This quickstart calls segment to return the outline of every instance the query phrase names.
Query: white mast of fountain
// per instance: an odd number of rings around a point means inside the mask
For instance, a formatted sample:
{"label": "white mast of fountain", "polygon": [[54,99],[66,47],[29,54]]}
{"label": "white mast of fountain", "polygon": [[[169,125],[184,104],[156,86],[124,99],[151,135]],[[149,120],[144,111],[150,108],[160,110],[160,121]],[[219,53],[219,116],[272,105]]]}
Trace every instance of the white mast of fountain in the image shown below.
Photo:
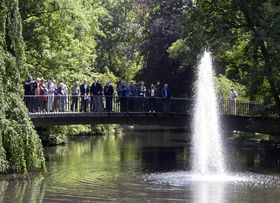
{"label": "white mast of fountain", "polygon": [[198,68],[198,76],[196,94],[195,109],[193,125],[192,152],[193,150],[192,163],[192,169],[194,173],[199,174],[207,175],[208,174],[220,174],[225,172],[225,167],[223,155],[222,142],[220,129],[220,125],[216,93],[214,85],[214,77],[212,61],[211,55],[209,52],[205,51],[200,61]]}

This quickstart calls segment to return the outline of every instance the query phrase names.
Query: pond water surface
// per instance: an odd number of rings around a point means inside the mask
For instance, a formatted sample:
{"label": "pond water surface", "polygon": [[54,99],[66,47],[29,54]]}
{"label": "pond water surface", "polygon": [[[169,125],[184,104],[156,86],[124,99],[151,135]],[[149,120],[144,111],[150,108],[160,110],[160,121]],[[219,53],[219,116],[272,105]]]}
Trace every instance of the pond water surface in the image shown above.
{"label": "pond water surface", "polygon": [[189,138],[185,133],[178,133],[166,131],[158,132],[136,132],[130,131],[120,135],[114,135],[103,137],[88,137],[73,141],[64,146],[51,147],[45,148],[45,153],[47,165],[47,173],[39,175],[33,175],[26,179],[17,179],[0,176],[0,202],[193,202],[197,203],[220,202],[257,202],[261,203],[265,202],[280,203],[280,172],[279,153],[269,149],[254,147],[235,147],[228,144],[227,148],[228,168],[231,168],[230,172],[223,175],[201,176],[190,173],[189,157],[190,153]]}

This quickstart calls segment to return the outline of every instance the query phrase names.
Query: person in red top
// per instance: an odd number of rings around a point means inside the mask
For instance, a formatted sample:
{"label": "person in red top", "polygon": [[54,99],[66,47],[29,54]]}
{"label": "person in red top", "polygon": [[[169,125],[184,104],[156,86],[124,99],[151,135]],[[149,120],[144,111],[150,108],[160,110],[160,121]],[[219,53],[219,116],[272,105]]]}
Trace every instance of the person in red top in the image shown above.
{"label": "person in red top", "polygon": [[40,89],[40,98],[39,96],[40,100],[39,98],[40,102],[40,110],[44,112],[47,110],[47,95],[46,97],[48,90],[46,86],[46,80],[42,79],[41,78]]}

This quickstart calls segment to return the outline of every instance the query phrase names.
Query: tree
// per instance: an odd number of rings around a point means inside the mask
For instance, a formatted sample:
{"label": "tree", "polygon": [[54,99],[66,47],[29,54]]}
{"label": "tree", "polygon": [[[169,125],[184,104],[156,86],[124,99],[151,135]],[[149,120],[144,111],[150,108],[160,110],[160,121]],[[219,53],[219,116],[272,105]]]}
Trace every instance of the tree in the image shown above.
{"label": "tree", "polygon": [[207,47],[212,50],[216,63],[218,72],[224,74],[229,78],[238,82],[246,86],[248,96],[252,99],[256,99],[263,100],[268,97],[272,97],[276,105],[276,112],[280,114],[279,85],[280,80],[279,73],[279,62],[277,53],[279,52],[279,41],[277,40],[279,35],[279,22],[280,18],[279,11],[279,2],[267,0],[265,1],[251,0],[247,1],[235,0],[222,1],[222,0],[215,1],[197,0],[192,6],[185,9],[185,19],[183,24],[191,25],[184,32],[183,37],[172,46],[182,47],[172,52],[173,56],[179,56],[180,60],[186,63],[190,60],[186,55],[191,52],[197,52],[197,50]]}
{"label": "tree", "polygon": [[183,15],[182,11],[187,2],[182,0],[178,1],[172,0],[165,1],[151,0],[149,1],[141,1],[148,9],[148,14],[144,16],[146,21],[145,24],[146,38],[142,46],[142,52],[144,56],[145,62],[143,69],[138,75],[137,79],[141,79],[149,83],[153,83],[161,86],[165,83],[169,83],[173,93],[176,96],[188,94],[188,96],[191,92],[193,73],[192,69],[188,66],[182,67],[178,59],[171,58],[168,52],[168,50],[173,43],[180,38],[181,32],[181,28],[179,23],[182,19]]}
{"label": "tree", "polygon": [[18,0],[3,0],[0,4],[0,85],[0,144],[0,172],[5,172],[9,171],[18,172],[27,172],[28,169],[41,169],[45,167],[45,162],[43,154],[41,142],[32,124],[28,115],[27,109],[24,104],[22,98],[22,79],[20,76],[22,72],[25,72],[24,67],[25,58],[24,55],[24,44],[22,36],[22,27],[21,20],[18,8]]}
{"label": "tree", "polygon": [[102,0],[101,6],[105,9],[106,15],[99,17],[100,26],[99,27],[100,31],[104,34],[97,36],[97,56],[95,64],[96,70],[102,73],[105,73],[109,71],[113,72],[117,76],[127,80],[131,80],[134,76],[137,71],[142,67],[143,59],[140,50],[140,46],[143,40],[143,27],[137,15],[138,8],[137,7],[137,2],[134,0]]}
{"label": "tree", "polygon": [[98,19],[104,13],[102,8],[99,4],[99,0],[92,0],[88,1],[78,0],[61,0],[57,1],[51,0],[22,0],[20,6],[20,11],[23,18],[23,36],[26,43],[26,56],[30,74],[31,73],[38,76],[47,77],[53,76],[59,79],[67,79],[67,82],[80,79],[81,75],[89,76],[93,69],[96,56],[96,36],[103,33],[98,28],[99,24]]}

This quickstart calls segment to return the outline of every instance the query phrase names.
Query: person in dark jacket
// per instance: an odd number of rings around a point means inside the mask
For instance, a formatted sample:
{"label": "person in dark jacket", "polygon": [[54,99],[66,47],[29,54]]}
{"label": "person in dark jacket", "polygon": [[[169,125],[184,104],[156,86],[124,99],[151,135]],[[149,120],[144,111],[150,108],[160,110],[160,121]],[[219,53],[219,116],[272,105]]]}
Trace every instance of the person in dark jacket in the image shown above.
{"label": "person in dark jacket", "polygon": [[33,80],[32,76],[30,74],[27,78],[27,79],[24,83],[24,97],[25,95],[24,100],[26,105],[30,112],[33,112],[35,107],[34,102],[35,104],[35,97],[34,99],[35,92],[36,86],[35,88],[36,83]]}
{"label": "person in dark jacket", "polygon": [[103,110],[102,103],[103,88],[99,80],[95,79],[97,78],[95,77],[92,79],[94,80],[92,84],[90,89],[91,99],[91,111],[101,111]]}
{"label": "person in dark jacket", "polygon": [[161,94],[163,101],[163,112],[170,112],[170,102],[171,94],[170,90],[168,86],[168,84],[164,84],[164,86],[161,92]]}
{"label": "person in dark jacket", "polygon": [[78,84],[77,80],[73,85],[71,89],[71,96],[72,94],[71,98],[72,102],[71,100],[71,111],[74,111],[74,109],[77,113],[78,107],[78,97],[80,93],[80,89],[78,85]]}
{"label": "person in dark jacket", "polygon": [[86,112],[87,108],[88,101],[89,99],[90,89],[89,84],[88,86],[86,79],[82,85],[80,85],[80,89],[81,103],[81,112]]}
{"label": "person in dark jacket", "polygon": [[120,90],[119,88],[120,96],[120,108],[121,112],[127,112],[128,108],[127,109],[128,105],[128,98],[127,100],[129,93],[129,91],[127,83],[124,79],[121,83]]}
{"label": "person in dark jacket", "polygon": [[108,81],[107,81],[105,86],[104,87],[104,92],[106,103],[106,110],[107,112],[111,112],[112,110],[112,98],[113,100],[112,96],[113,98],[114,89],[110,82]]}

